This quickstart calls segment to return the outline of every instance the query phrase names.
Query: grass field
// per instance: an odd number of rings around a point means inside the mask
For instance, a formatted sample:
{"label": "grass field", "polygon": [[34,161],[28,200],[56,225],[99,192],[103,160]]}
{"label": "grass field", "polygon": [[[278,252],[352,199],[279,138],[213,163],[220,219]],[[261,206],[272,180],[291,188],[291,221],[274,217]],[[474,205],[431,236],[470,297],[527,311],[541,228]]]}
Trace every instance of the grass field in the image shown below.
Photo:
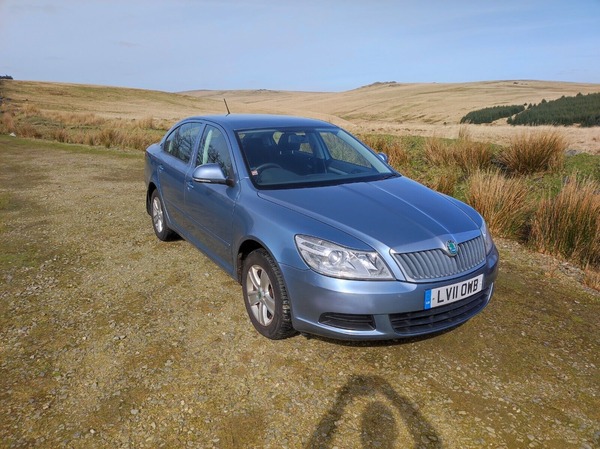
{"label": "grass field", "polygon": [[[181,94],[101,86],[11,81],[0,81],[1,111],[0,132],[13,133],[19,136],[121,149],[130,148],[141,150],[159,139],[172,124],[183,116],[225,112],[223,98],[227,98],[230,108],[236,112],[263,112],[308,115],[337,123],[355,132],[376,150],[386,152],[397,169],[435,189],[470,201],[482,211],[496,234],[529,241],[530,229],[537,222],[534,213],[543,198],[553,201],[566,177],[590,178],[592,183],[600,183],[600,128],[511,127],[505,124],[483,125],[457,125],[461,117],[469,110],[497,104],[541,101],[559,96],[600,90],[600,85],[524,81],[457,84],[414,84],[380,83],[346,92],[324,93],[267,91],[198,91]],[[585,278],[588,285],[598,289],[598,259],[593,257],[594,247],[585,251],[581,247],[600,239],[600,198],[593,193],[590,209],[579,213],[591,215],[591,225],[586,225],[585,236],[580,236],[576,225],[567,233],[557,230],[547,230],[558,236],[570,235],[568,243],[555,243],[536,237],[534,247],[559,255],[577,255],[576,260],[585,268],[591,266]],[[478,177],[488,183],[497,179],[497,190],[484,185],[475,188],[469,178],[480,170],[494,170],[502,168],[507,176],[520,176],[520,181],[490,176]],[[508,185],[521,192],[501,192]],[[507,204],[507,198],[519,199],[519,203]],[[495,191],[505,194],[492,198],[487,197]],[[494,227],[499,223],[507,228]]]}
{"label": "grass field", "polygon": [[[0,96],[5,97],[4,108],[24,108],[28,106],[49,114],[60,113],[93,114],[99,117],[124,121],[141,120],[151,117],[159,123],[171,124],[184,116],[211,113],[222,114],[227,112],[222,99],[226,98],[232,113],[273,113],[301,115],[322,119],[342,126],[355,133],[376,133],[396,135],[410,135],[456,138],[465,125],[460,125],[460,120],[468,111],[496,105],[534,103],[573,95],[600,92],[600,84],[586,84],[534,81],[505,81],[446,84],[415,84],[379,83],[344,92],[294,92],[263,90],[241,91],[192,91],[179,94],[112,87],[2,80],[0,84]],[[466,125],[475,140],[507,145],[516,132],[531,131],[531,127],[513,127],[500,122],[485,126]],[[561,129],[571,149],[600,155],[600,130],[570,127]]]}

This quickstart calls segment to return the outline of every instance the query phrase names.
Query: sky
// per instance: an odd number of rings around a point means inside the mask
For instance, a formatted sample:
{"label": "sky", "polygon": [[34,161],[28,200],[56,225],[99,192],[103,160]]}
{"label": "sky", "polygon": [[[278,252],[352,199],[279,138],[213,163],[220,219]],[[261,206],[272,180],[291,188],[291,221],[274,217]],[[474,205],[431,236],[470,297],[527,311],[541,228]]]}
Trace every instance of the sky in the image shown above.
{"label": "sky", "polygon": [[502,80],[538,80],[600,83],[600,0],[251,0],[0,0],[0,75],[9,75],[16,79],[120,86],[176,92],[200,89],[259,89],[309,91],[346,91],[376,82],[394,81],[402,83],[445,83]]}

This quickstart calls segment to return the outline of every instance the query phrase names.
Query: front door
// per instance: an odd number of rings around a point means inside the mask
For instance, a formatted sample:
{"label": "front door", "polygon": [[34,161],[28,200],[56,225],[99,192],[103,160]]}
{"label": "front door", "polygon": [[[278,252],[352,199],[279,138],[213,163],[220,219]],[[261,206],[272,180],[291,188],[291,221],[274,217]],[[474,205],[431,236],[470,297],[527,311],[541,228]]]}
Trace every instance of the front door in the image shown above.
{"label": "front door", "polygon": [[195,163],[186,175],[185,202],[185,209],[189,216],[191,227],[190,231],[195,243],[217,260],[224,268],[230,271],[233,266],[233,258],[231,249],[233,232],[232,218],[239,189],[238,182],[231,186],[219,184],[193,182],[192,173],[195,167],[209,163],[218,163],[223,171],[225,177],[233,178],[233,170],[230,152],[230,147],[225,133],[220,129],[212,125],[206,125],[200,143]]}

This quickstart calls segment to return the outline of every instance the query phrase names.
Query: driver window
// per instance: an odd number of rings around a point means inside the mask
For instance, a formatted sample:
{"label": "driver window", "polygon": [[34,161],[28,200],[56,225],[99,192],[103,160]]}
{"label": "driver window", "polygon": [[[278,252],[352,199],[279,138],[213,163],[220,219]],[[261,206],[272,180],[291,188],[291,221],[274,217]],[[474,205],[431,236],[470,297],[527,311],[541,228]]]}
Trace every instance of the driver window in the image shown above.
{"label": "driver window", "polygon": [[229,177],[232,170],[231,160],[228,148],[224,134],[217,128],[211,125],[207,125],[202,136],[200,147],[196,161],[196,166],[198,166],[209,163],[217,163],[220,165],[225,177]]}

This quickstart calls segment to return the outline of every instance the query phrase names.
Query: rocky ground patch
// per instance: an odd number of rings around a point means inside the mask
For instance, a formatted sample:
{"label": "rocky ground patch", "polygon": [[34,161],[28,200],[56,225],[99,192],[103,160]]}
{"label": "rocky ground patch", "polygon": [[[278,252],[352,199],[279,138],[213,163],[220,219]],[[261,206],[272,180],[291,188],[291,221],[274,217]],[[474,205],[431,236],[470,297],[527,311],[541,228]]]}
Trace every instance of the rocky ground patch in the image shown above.
{"label": "rocky ground patch", "polygon": [[383,343],[346,343],[300,336],[275,343],[257,335],[247,318],[239,285],[185,241],[162,243],[156,239],[144,207],[143,154],[21,140],[0,135],[0,447],[136,448],[179,447],[210,448],[382,448],[405,447],[458,448],[591,448],[600,446],[599,294],[582,288],[568,266],[527,251],[511,241],[497,241],[503,259],[495,297],[485,312],[455,330],[431,338]]}

